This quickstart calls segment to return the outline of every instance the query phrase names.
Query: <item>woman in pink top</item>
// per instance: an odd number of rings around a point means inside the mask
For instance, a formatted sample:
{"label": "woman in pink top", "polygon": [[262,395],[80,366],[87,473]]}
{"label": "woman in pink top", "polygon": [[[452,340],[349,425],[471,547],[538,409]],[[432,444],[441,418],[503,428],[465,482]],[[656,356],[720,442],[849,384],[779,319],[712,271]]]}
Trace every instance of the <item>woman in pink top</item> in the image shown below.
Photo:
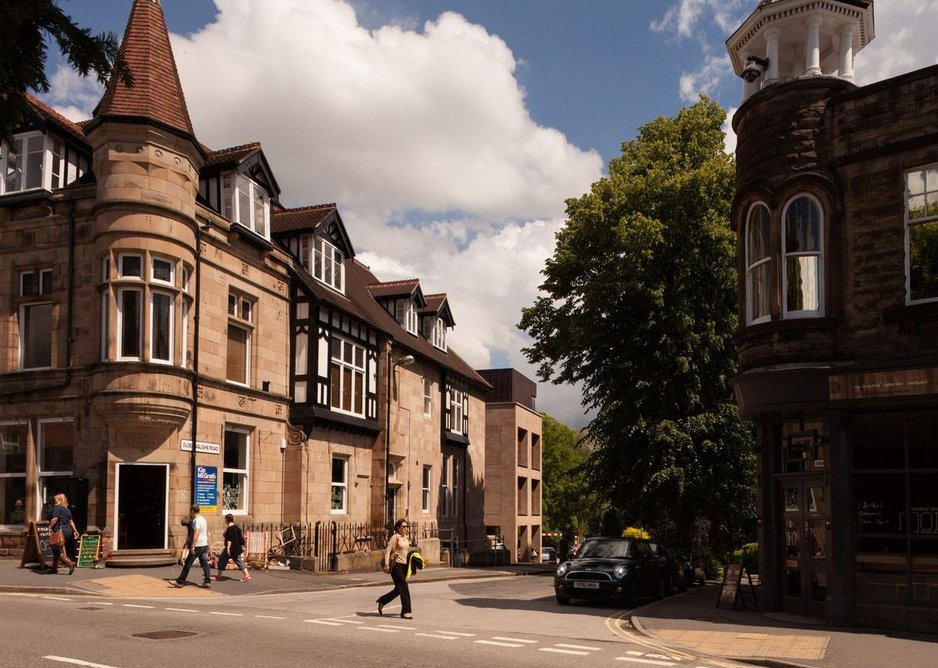
{"label": "woman in pink top", "polygon": [[394,526],[395,532],[388,542],[384,557],[384,572],[390,574],[394,583],[394,589],[380,597],[377,601],[379,615],[383,615],[383,607],[399,596],[401,599],[401,618],[412,619],[411,602],[406,576],[407,572],[407,556],[411,546],[410,542],[407,536],[408,522],[404,519],[399,519]]}

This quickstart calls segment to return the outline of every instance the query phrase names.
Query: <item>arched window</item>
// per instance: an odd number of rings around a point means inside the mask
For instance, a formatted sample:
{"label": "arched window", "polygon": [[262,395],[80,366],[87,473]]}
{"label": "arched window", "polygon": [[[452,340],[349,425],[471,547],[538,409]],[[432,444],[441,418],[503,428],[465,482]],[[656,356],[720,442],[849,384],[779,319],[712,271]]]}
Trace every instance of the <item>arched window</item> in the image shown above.
{"label": "arched window", "polygon": [[808,317],[823,315],[822,266],[823,262],[822,215],[820,206],[812,197],[801,195],[790,201],[786,207],[783,215],[782,240],[784,251],[783,265],[784,277],[784,317]]}
{"label": "arched window", "polygon": [[756,204],[750,210],[747,221],[746,232],[746,317],[748,325],[770,320],[771,271],[771,249],[770,244],[771,216],[767,207],[762,204]]}

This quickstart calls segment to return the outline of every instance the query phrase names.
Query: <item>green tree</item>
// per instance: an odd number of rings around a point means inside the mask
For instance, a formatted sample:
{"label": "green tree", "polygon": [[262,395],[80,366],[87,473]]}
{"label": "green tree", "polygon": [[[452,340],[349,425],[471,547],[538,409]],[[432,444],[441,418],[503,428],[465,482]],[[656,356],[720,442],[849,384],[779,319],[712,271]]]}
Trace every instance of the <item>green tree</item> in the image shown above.
{"label": "green tree", "polygon": [[584,435],[546,414],[542,414],[542,473],[543,529],[548,532],[561,532],[565,541],[569,542],[576,535],[597,532],[602,503],[590,486],[586,466],[588,459],[588,442],[584,442]]}
{"label": "green tree", "polygon": [[607,496],[620,523],[644,526],[666,540],[690,542],[701,525],[711,527],[710,542],[722,548],[738,541],[751,525],[754,509],[754,457],[751,427],[739,416],[728,382],[735,372],[734,334],[737,324],[735,241],[728,221],[734,190],[734,161],[723,149],[724,110],[704,97],[672,118],[661,117],[640,128],[636,139],[622,143],[622,155],[609,163],[609,176],[593,184],[589,193],[567,201],[567,221],[557,235],[554,255],[546,263],[540,297],[522,312],[521,326],[534,340],[524,354],[539,367],[539,377],[558,383],[582,383],[585,405],[597,412],[587,431],[595,445],[589,461],[590,482]]}
{"label": "green tree", "polygon": [[129,69],[118,55],[119,43],[115,35],[109,32],[93,35],[88,29],[79,27],[51,0],[0,0],[0,77],[0,140],[9,141],[29,109],[25,96],[28,91],[43,93],[50,90],[45,68],[50,41],[54,41],[73,67],[82,77],[94,72],[101,83],[105,83],[114,72],[127,86],[132,84]]}

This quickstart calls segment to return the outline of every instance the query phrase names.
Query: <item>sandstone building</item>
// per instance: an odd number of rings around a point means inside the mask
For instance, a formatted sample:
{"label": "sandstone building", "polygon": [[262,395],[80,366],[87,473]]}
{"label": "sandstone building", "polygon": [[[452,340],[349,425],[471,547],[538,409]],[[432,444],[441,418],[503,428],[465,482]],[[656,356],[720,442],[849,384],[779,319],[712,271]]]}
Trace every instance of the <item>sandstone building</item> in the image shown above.
{"label": "sandstone building", "polygon": [[112,81],[89,121],[73,123],[38,101],[0,157],[0,543],[7,554],[21,548],[28,523],[43,520],[50,496],[64,490],[73,504],[79,528],[102,534],[105,553],[141,552],[171,556],[184,544],[189,504],[200,502],[212,533],[221,532],[223,514],[233,512],[240,524],[362,524],[363,534],[401,515],[425,530],[431,555],[437,531],[461,545],[484,540],[485,396],[491,385],[446,344],[455,321],[445,293],[424,294],[419,280],[382,282],[356,259],[353,244],[335,204],[293,208],[283,206],[274,172],[257,142],[215,150],[200,143],[190,120],[161,9],[157,0],[134,0],[121,48],[135,78],[132,89]]}
{"label": "sandstone building", "polygon": [[764,0],[726,43],[736,72],[744,78],[744,101],[732,120],[737,134],[737,190],[732,220],[738,236],[740,372],[734,386],[743,414],[756,422],[759,460],[759,545],[766,606],[841,624],[899,628],[931,632],[938,630],[938,298],[938,67],[930,67],[860,88],[854,84],[853,55],[875,37],[872,0]]}

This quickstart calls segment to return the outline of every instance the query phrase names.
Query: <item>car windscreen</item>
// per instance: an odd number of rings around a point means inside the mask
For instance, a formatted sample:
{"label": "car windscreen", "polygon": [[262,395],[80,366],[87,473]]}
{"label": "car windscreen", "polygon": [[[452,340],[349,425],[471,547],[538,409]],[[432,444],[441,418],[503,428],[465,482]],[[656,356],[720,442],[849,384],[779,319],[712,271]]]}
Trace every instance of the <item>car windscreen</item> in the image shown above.
{"label": "car windscreen", "polygon": [[614,539],[607,540],[595,539],[585,541],[577,555],[578,558],[595,558],[618,559],[631,558],[633,555],[633,541],[626,539]]}

